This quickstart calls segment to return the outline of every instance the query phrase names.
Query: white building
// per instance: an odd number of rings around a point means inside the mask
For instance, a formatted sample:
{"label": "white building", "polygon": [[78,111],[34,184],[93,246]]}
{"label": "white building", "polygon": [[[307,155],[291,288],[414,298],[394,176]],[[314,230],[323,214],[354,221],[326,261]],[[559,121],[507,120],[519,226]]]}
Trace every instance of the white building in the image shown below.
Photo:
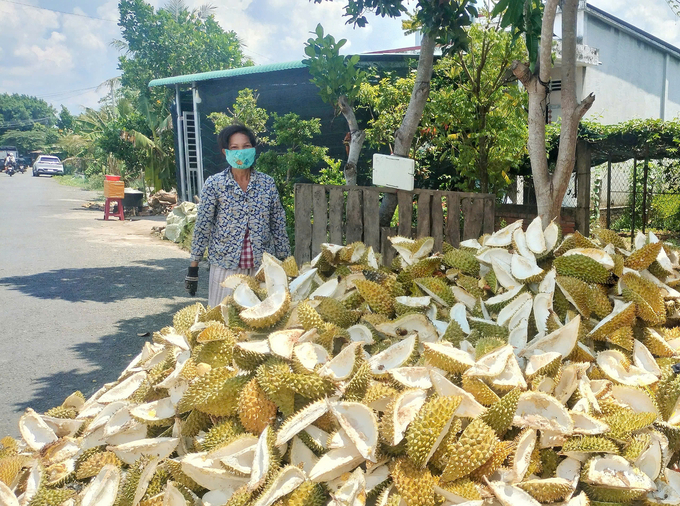
{"label": "white building", "polygon": [[[585,118],[605,124],[614,124],[633,119],[644,119],[657,118],[669,120],[680,116],[680,49],[582,0],[580,4],[577,23],[578,64],[577,73],[577,98],[581,99],[593,92],[597,98]],[[554,91],[551,95],[551,120],[557,120],[560,112],[559,101],[560,73],[558,52],[558,59],[552,75],[552,84]],[[558,12],[555,24],[556,39],[561,39],[561,16]]]}

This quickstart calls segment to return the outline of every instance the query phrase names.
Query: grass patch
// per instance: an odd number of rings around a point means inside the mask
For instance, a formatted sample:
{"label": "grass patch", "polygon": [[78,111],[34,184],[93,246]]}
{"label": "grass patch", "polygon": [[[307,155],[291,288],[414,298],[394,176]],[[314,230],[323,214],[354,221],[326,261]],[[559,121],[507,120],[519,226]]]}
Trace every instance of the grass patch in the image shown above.
{"label": "grass patch", "polygon": [[79,175],[64,175],[62,176],[54,176],[60,184],[67,186],[76,187],[91,191],[102,191],[104,186],[104,180],[103,176],[97,176],[89,178]]}

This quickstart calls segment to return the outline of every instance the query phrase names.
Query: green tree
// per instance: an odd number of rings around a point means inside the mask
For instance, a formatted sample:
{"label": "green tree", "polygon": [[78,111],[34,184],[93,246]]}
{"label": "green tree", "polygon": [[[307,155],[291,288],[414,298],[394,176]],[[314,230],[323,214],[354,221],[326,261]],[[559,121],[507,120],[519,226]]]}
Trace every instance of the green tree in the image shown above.
{"label": "green tree", "polygon": [[[439,44],[445,52],[453,52],[467,47],[468,41],[465,29],[478,14],[475,6],[476,0],[417,0],[414,7],[405,0],[342,0],[345,6],[345,15],[349,18],[347,22],[360,26],[367,25],[366,13],[373,12],[378,15],[396,18],[405,14],[411,6],[414,9],[412,19],[404,25],[410,30],[420,30],[423,34],[418,64],[410,101],[400,125],[395,134],[394,153],[399,156],[408,156],[429,96],[432,76],[435,47]],[[380,217],[381,226],[389,226],[397,204],[396,194],[386,194],[381,202]],[[313,0],[318,4],[324,0]]]}
{"label": "green tree", "polygon": [[443,156],[453,159],[456,171],[463,180],[463,189],[485,193],[502,189],[510,182],[509,173],[520,164],[526,151],[527,131],[527,118],[524,98],[509,70],[512,61],[521,57],[525,50],[523,44],[514,43],[511,36],[491,20],[473,25],[469,28],[470,45],[468,51],[460,51],[443,59],[436,65],[434,78],[436,91],[431,94],[431,101],[429,105],[431,128],[427,133],[432,143],[440,148]]}
{"label": "green tree", "polygon": [[[491,15],[502,15],[502,27],[511,27],[514,37],[525,36],[529,63],[515,60],[512,65],[512,72],[522,83],[528,94],[528,148],[536,196],[538,212],[545,227],[552,219],[559,218],[562,204],[575,164],[579,121],[592,106],[595,96],[591,94],[579,102],[576,95],[576,56],[578,0],[546,0],[545,5],[539,0],[500,0]],[[546,145],[545,103],[551,79],[554,25],[558,6],[561,8],[562,36],[561,47],[561,114],[559,150],[554,167],[549,166]],[[581,218],[587,227],[588,216]]]}
{"label": "green tree", "polygon": [[321,132],[320,119],[303,120],[297,114],[291,113],[281,116],[274,113],[272,117],[272,149],[261,154],[257,161],[257,169],[273,177],[282,201],[285,210],[289,237],[294,237],[294,183],[312,180],[311,170],[319,166],[327,157],[328,148],[315,145],[310,141]]}
{"label": "green tree", "polygon": [[0,96],[0,133],[9,130],[20,130],[24,131],[32,129],[34,124],[38,123],[48,126],[54,126],[56,119],[56,110],[44,100],[25,95],[2,93]]}
{"label": "green tree", "polygon": [[257,106],[258,97],[257,90],[253,90],[246,88],[239,91],[235,102],[232,109],[228,109],[227,113],[216,112],[208,115],[208,119],[212,121],[215,125],[215,133],[217,134],[224,128],[234,123],[240,123],[251,129],[257,135],[259,144],[268,144],[268,138],[261,135],[267,131],[266,126],[269,116],[266,110]]}
{"label": "green tree", "polygon": [[[429,100],[414,139],[409,155],[418,162],[416,176],[420,187],[454,189],[466,191],[498,192],[508,185],[513,170],[519,166],[526,151],[527,128],[524,98],[516,83],[507,81],[512,60],[523,52],[523,43],[513,43],[512,36],[490,21],[477,23],[468,28],[470,42],[468,51],[459,51],[444,57],[435,65]],[[388,73],[374,84],[365,83],[361,88],[360,103],[368,108],[372,117],[366,130],[369,143],[376,148],[387,147],[392,151],[395,141],[394,134],[409,104],[410,90],[414,87],[415,73],[402,77]]]}
{"label": "green tree", "polygon": [[360,92],[361,86],[366,80],[368,74],[358,68],[359,56],[340,56],[340,49],[348,42],[345,38],[336,42],[332,35],[324,33],[323,26],[318,24],[314,33],[317,38],[309,38],[305,46],[305,53],[308,58],[304,60],[312,77],[311,81],[319,88],[319,94],[324,102],[332,104],[337,114],[341,113],[345,118],[348,124],[350,137],[347,162],[344,168],[345,183],[349,185],[357,185],[357,167],[366,132],[360,129],[354,111],[354,104]]}
{"label": "green tree", "polygon": [[69,131],[73,130],[74,126],[75,118],[66,107],[62,105],[57,122],[57,127],[61,130],[65,131]]}
{"label": "green tree", "polygon": [[21,153],[27,153],[33,151],[51,151],[59,139],[58,133],[54,128],[45,126],[36,122],[31,130],[7,130],[0,138],[0,143],[8,145],[15,145]]}
{"label": "green tree", "polygon": [[116,43],[125,52],[119,59],[119,68],[122,72],[122,85],[139,91],[142,96],[146,96],[156,108],[165,108],[169,102],[170,92],[160,87],[149,91],[148,84],[152,79],[157,78],[239,67],[253,64],[244,56],[241,43],[234,31],[225,31],[217,22],[209,9],[189,10],[183,2],[173,1],[164,8],[157,10],[143,0],[119,0],[120,22],[123,40]]}

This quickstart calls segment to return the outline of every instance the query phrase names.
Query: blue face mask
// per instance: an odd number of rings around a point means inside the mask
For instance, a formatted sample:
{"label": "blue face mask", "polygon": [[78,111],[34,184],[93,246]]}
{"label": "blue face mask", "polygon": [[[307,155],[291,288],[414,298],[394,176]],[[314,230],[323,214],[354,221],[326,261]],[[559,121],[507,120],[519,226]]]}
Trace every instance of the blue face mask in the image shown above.
{"label": "blue face mask", "polygon": [[246,148],[248,149],[234,150],[226,150],[225,152],[226,160],[232,168],[241,169],[249,169],[254,163],[256,155],[256,148]]}

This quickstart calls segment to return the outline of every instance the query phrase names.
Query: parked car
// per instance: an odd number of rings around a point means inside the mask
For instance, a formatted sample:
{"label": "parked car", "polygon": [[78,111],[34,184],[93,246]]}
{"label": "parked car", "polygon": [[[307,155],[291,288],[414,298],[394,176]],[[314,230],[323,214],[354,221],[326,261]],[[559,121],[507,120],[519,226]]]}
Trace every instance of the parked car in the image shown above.
{"label": "parked car", "polygon": [[47,155],[39,155],[33,165],[33,176],[38,178],[41,174],[56,175],[64,175],[64,170],[61,160],[57,156]]}

